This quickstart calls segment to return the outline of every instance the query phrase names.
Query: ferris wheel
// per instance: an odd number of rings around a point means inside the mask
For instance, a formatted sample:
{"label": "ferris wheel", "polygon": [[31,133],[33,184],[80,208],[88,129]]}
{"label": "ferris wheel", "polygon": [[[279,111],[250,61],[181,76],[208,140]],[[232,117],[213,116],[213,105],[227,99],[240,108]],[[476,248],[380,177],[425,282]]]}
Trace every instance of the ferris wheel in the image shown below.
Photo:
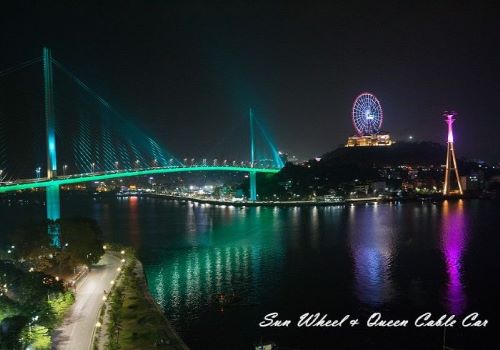
{"label": "ferris wheel", "polygon": [[365,92],[361,94],[355,99],[352,110],[352,117],[354,126],[359,135],[370,135],[378,133],[382,127],[383,114],[381,105],[378,99],[373,94]]}

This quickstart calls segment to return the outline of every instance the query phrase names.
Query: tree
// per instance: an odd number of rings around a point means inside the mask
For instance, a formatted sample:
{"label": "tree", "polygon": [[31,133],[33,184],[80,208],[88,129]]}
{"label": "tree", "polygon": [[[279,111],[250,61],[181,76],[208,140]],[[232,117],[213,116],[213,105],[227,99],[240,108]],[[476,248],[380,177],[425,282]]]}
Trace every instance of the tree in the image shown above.
{"label": "tree", "polygon": [[12,317],[17,315],[21,313],[21,311],[18,305],[14,302],[9,299],[5,296],[0,296],[0,323],[6,318]]}
{"label": "tree", "polygon": [[65,292],[59,293],[54,296],[48,300],[48,305],[50,306],[50,310],[58,320],[63,318],[64,315],[73,303],[75,299],[73,293],[67,291]]}
{"label": "tree", "polygon": [[75,218],[71,219],[63,219],[59,220],[61,231],[61,242],[62,256],[71,264],[78,263],[90,265],[97,263],[104,253],[103,247],[103,243],[101,240],[102,232],[97,224],[94,220],[85,218]]}
{"label": "tree", "polygon": [[48,220],[40,223],[30,223],[26,224],[14,232],[10,239],[11,243],[15,248],[13,251],[14,256],[22,260],[27,262],[38,271],[45,271],[49,269],[53,266],[53,261],[52,259],[57,249],[51,245],[51,239],[48,233]]}
{"label": "tree", "polygon": [[20,346],[19,341],[19,336],[22,329],[27,324],[28,320],[25,316],[18,315],[13,317],[5,318],[0,324],[0,350],[6,350],[19,349]]}
{"label": "tree", "polygon": [[30,346],[37,350],[47,350],[51,348],[51,339],[49,333],[49,329],[43,326],[39,325],[27,325],[21,332],[20,338],[22,343],[26,346]]}
{"label": "tree", "polygon": [[36,310],[41,301],[46,300],[48,293],[55,293],[63,291],[62,283],[56,281],[52,276],[39,272],[29,272],[24,268],[9,261],[0,261],[0,271],[1,283],[8,285],[8,297],[19,305],[23,312],[29,313]]}

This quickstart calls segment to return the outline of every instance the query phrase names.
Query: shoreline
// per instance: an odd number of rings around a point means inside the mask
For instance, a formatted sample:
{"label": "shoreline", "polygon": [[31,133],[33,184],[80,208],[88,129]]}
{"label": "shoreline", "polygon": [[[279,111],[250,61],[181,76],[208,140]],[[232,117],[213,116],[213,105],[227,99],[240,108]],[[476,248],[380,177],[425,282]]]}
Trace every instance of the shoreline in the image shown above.
{"label": "shoreline", "polygon": [[134,256],[136,264],[135,270],[137,277],[139,281],[139,288],[141,288],[142,293],[147,302],[151,304],[161,316],[165,322],[167,327],[168,332],[170,333],[177,343],[178,346],[183,350],[189,350],[189,348],[178,334],[161,308],[159,304],[155,301],[150,292],[148,286],[147,279],[142,263],[138,258]]}
{"label": "shoreline", "polygon": [[[431,203],[438,202],[442,202],[446,200],[452,200],[481,199],[479,198],[461,196],[463,197],[449,197],[439,196],[420,198],[384,199],[386,198],[373,197],[354,199],[348,199],[336,202],[301,201],[273,201],[237,202],[212,199],[208,199],[192,197],[178,196],[166,194],[152,193],[142,193],[137,196],[157,198],[162,198],[172,200],[177,200],[185,202],[194,202],[203,204],[220,205],[239,207],[311,207],[318,206],[322,207],[335,206],[340,206],[373,203],[395,203],[418,202],[427,202]],[[129,196],[120,196],[124,198]]]}
{"label": "shoreline", "polygon": [[[109,249],[105,252],[123,260],[119,275],[115,279],[116,283],[112,283],[112,287],[103,298],[104,302],[100,308],[98,313],[96,326],[94,326],[89,349],[107,349],[111,342],[124,349],[144,349],[189,350],[189,348],[177,333],[164,312],[151,295],[148,287],[147,280],[142,263],[135,254],[131,248],[119,245]],[[120,331],[115,333],[117,326]]]}

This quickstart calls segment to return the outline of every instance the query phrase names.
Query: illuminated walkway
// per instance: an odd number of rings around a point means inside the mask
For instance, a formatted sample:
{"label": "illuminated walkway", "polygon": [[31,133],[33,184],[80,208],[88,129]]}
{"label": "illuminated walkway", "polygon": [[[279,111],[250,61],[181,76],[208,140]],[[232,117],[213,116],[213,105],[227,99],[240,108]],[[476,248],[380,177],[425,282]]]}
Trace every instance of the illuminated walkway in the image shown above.
{"label": "illuminated walkway", "polygon": [[69,314],[65,317],[64,322],[53,334],[53,349],[62,350],[86,350],[90,349],[90,344],[95,326],[98,319],[98,314],[103,303],[103,296],[104,290],[109,291],[111,286],[110,282],[116,278],[118,274],[117,268],[120,266],[120,259],[112,254],[106,253],[98,264],[94,266],[85,279],[78,287],[75,294],[76,298],[75,302],[71,308]]}

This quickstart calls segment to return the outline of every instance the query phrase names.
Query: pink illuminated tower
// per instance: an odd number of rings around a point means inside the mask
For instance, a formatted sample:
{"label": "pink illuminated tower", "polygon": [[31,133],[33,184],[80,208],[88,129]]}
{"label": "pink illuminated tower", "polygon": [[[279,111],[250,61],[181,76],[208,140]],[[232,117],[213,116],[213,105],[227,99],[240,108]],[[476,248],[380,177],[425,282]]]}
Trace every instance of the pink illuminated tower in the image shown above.
{"label": "pink illuminated tower", "polygon": [[455,174],[458,187],[458,192],[461,196],[463,193],[462,186],[460,181],[454,149],[454,141],[453,134],[452,125],[455,120],[454,117],[458,114],[455,112],[450,112],[444,111],[443,115],[448,126],[447,152],[446,163],[445,177],[445,181],[443,191],[443,195],[449,195],[453,193],[457,193],[457,191],[451,191],[451,171]]}

